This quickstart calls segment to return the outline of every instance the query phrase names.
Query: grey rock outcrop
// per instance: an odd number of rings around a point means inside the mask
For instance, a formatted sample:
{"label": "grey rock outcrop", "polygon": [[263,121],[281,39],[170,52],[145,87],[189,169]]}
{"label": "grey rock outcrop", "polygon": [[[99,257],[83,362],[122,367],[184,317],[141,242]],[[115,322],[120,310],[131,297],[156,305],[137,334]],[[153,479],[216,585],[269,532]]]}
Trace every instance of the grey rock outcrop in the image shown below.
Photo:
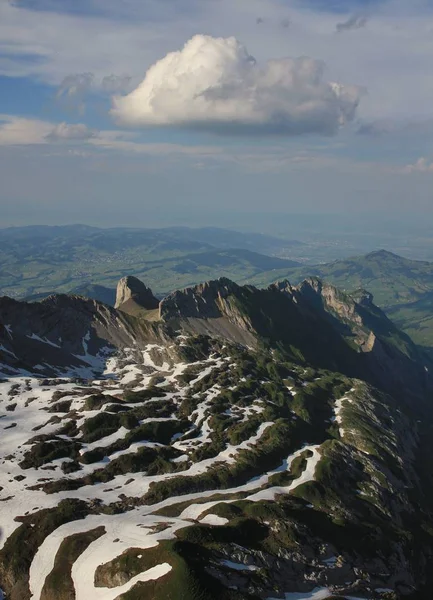
{"label": "grey rock outcrop", "polygon": [[225,278],[207,282],[190,288],[173,292],[162,301],[160,307],[160,315],[163,320],[168,321],[174,318],[218,318],[228,313],[232,312],[229,307],[229,297],[237,295],[241,288],[233,282]]}
{"label": "grey rock outcrop", "polygon": [[252,296],[259,291],[251,286],[240,286],[225,277],[198,285],[174,292],[162,300],[160,304],[160,320],[178,327],[187,333],[208,335],[225,339],[252,347],[256,345],[256,335],[248,311],[242,308],[242,300]]}
{"label": "grey rock outcrop", "polygon": [[137,306],[147,310],[157,309],[159,305],[159,301],[154,296],[151,290],[145,286],[146,285],[134,276],[125,276],[118,282],[117,289],[115,307],[120,309],[132,301]]}

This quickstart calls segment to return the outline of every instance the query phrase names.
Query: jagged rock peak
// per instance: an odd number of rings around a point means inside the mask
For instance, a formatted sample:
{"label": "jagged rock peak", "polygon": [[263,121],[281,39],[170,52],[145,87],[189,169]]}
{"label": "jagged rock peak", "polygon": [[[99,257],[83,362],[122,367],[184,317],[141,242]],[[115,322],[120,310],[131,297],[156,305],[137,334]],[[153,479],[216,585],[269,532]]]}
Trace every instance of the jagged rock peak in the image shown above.
{"label": "jagged rock peak", "polygon": [[115,308],[119,308],[127,302],[131,300],[141,307],[149,310],[158,308],[159,302],[157,298],[155,298],[150,288],[147,288],[143,282],[133,276],[125,276],[118,282],[116,296]]}
{"label": "jagged rock peak", "polygon": [[200,295],[209,294],[219,295],[223,297],[228,294],[232,293],[234,291],[238,290],[240,286],[231,280],[225,277],[221,277],[215,280],[210,280],[194,286],[177,291],[181,294],[188,294],[192,293]]}
{"label": "jagged rock peak", "polygon": [[365,307],[374,307],[373,294],[364,289],[360,288],[354,292],[348,293],[324,281],[317,277],[310,277],[303,281],[297,288],[302,294],[308,297],[314,295],[322,298],[330,307],[335,308],[345,306],[351,310],[355,310],[355,304]]}
{"label": "jagged rock peak", "polygon": [[293,287],[287,279],[283,280],[281,280],[274,283],[270,285],[268,289],[272,291],[276,291],[292,295],[295,288]]}
{"label": "jagged rock peak", "polygon": [[331,284],[315,276],[307,278],[298,285],[297,288],[300,292],[304,294],[314,292],[315,294],[323,296],[330,299],[338,298],[340,300],[345,299],[350,300],[349,296],[345,292]]}
{"label": "jagged rock peak", "polygon": [[250,290],[255,289],[249,286],[240,286],[226,278],[223,277],[216,280],[212,280],[198,285],[173,292],[161,301],[160,306],[160,315],[163,320],[168,320],[172,318],[213,318],[218,317],[229,309],[226,299],[230,296],[238,296],[244,290]]}
{"label": "jagged rock peak", "polygon": [[39,304],[45,307],[70,308],[78,308],[82,309],[86,307],[91,309],[96,310],[101,303],[93,299],[78,295],[66,294],[57,294],[55,293],[48,296],[40,301]]}

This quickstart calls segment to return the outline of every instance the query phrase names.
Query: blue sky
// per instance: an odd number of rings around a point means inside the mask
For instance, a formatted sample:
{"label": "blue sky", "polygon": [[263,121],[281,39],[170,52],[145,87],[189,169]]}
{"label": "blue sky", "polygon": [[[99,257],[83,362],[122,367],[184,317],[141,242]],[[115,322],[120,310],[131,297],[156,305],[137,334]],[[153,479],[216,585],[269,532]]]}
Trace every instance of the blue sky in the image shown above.
{"label": "blue sky", "polygon": [[31,223],[71,223],[138,225],[228,223],[230,212],[246,216],[268,209],[269,213],[375,212],[432,214],[433,152],[433,13],[431,0],[402,1],[282,0],[2,0],[0,10],[0,226]]}

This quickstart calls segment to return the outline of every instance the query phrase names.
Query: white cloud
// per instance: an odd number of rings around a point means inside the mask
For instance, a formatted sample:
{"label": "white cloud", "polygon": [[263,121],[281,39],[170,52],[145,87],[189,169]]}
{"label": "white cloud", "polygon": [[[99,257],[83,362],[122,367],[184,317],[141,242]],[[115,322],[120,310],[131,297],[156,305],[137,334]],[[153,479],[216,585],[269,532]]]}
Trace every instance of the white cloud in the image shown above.
{"label": "white cloud", "polygon": [[55,155],[63,154],[71,156],[90,156],[89,151],[106,151],[130,156],[137,155],[160,156],[186,156],[208,158],[224,157],[226,153],[222,147],[214,146],[196,146],[171,143],[145,143],[138,141],[134,141],[137,136],[134,132],[118,130],[93,130],[82,124],[54,123],[40,120],[0,114],[0,146],[13,146],[56,145]]}
{"label": "white cloud", "polygon": [[406,165],[403,169],[403,172],[408,174],[419,173],[433,173],[433,162],[429,162],[425,157],[421,157],[413,164]]}
{"label": "white cloud", "polygon": [[0,115],[0,145],[9,146],[44,144],[57,141],[80,141],[87,140],[95,136],[96,133],[83,124],[69,124],[65,123],[55,124],[51,122],[8,115]]}
{"label": "white cloud", "polygon": [[46,142],[46,136],[50,134],[53,129],[53,125],[47,122],[35,119],[30,119],[5,115],[0,115],[0,145],[25,145],[42,144]]}
{"label": "white cloud", "polygon": [[274,59],[261,66],[235,38],[215,38],[203,35],[196,35],[186,43],[182,50],[170,53],[151,67],[140,85],[128,95],[114,97],[112,113],[117,120],[128,125],[177,125],[197,127],[205,129],[296,135],[306,133],[333,134],[342,126],[353,119],[363,91],[358,86],[338,84],[324,81],[324,62],[307,57]]}

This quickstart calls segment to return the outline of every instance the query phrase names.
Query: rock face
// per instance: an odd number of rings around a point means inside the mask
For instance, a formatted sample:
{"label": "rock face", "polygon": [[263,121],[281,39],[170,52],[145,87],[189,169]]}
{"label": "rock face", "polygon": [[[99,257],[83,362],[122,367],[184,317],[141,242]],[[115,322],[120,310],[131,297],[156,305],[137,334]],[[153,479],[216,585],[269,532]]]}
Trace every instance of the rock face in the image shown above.
{"label": "rock face", "polygon": [[38,366],[40,373],[47,375],[54,370],[72,368],[86,368],[90,365],[103,367],[104,359],[110,352],[127,347],[139,346],[159,338],[160,331],[147,322],[135,322],[131,324],[123,313],[97,301],[78,296],[60,295],[53,295],[40,302],[32,303],[22,302],[6,297],[0,298],[0,362],[16,368],[31,370]]}
{"label": "rock face", "polygon": [[242,299],[246,297],[252,299],[258,290],[250,286],[239,286],[225,277],[199,285],[174,292],[162,300],[160,304],[160,317],[161,321],[176,329],[183,331],[189,334],[197,334],[220,338],[251,347],[255,346],[257,342],[257,336],[247,310],[245,310],[241,304]]}
{"label": "rock face", "polygon": [[407,381],[412,381],[411,386],[415,386],[417,395],[431,389],[428,373],[431,367],[429,359],[423,355],[409,337],[397,328],[381,309],[374,304],[372,294],[364,290],[358,290],[354,295],[349,295],[335,287],[317,278],[309,278],[300,284],[294,292],[299,304],[306,302],[313,308],[316,314],[322,315],[349,344],[356,347],[364,356],[359,358],[373,375],[376,386],[380,380],[387,390],[396,393],[407,387]]}
{"label": "rock face", "polygon": [[115,308],[119,308],[122,310],[129,307],[133,304],[146,310],[150,310],[157,309],[159,305],[159,301],[153,295],[152,291],[148,288],[138,279],[132,276],[126,276],[120,280],[117,286]]}

